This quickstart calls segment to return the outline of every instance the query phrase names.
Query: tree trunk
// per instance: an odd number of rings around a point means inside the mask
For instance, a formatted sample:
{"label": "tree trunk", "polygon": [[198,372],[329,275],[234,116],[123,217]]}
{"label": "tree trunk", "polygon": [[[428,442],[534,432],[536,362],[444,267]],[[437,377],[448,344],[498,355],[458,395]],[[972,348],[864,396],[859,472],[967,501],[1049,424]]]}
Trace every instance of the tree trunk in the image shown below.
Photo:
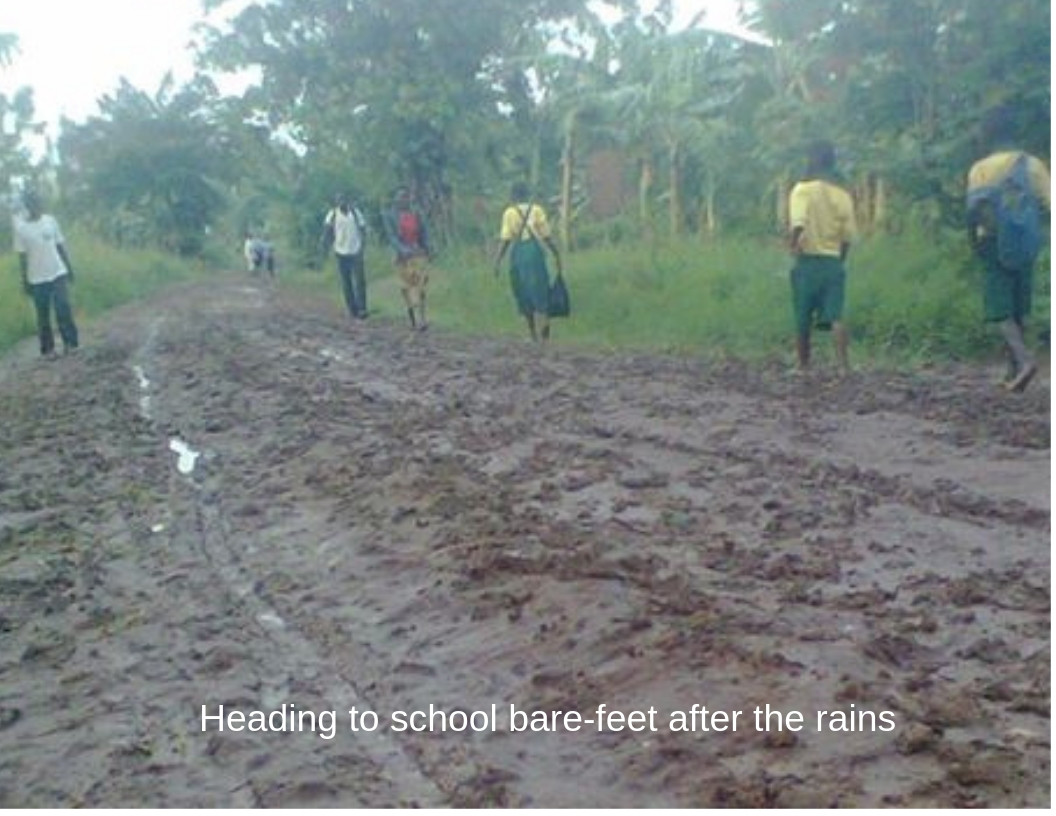
{"label": "tree trunk", "polygon": [[788,230],[789,217],[788,204],[789,191],[787,178],[782,175],[775,180],[775,214],[778,227],[783,235],[787,234]]}
{"label": "tree trunk", "polygon": [[886,203],[886,191],[883,179],[877,173],[870,172],[860,177],[855,186],[855,208],[859,228],[863,234],[870,234],[882,228],[885,217]]}
{"label": "tree trunk", "polygon": [[670,233],[672,238],[677,238],[681,232],[682,218],[682,207],[679,174],[679,146],[678,142],[672,142],[669,151],[669,203]]}
{"label": "tree trunk", "polygon": [[560,215],[560,237],[562,248],[565,253],[570,253],[572,240],[571,234],[572,198],[575,117],[573,113],[567,124],[562,159],[562,173]]}
{"label": "tree trunk", "polygon": [[871,233],[873,220],[872,211],[873,200],[872,185],[872,176],[869,172],[858,176],[851,190],[857,224],[862,233]]}
{"label": "tree trunk", "polygon": [[886,186],[884,180],[878,176],[875,183],[875,187],[873,207],[873,212],[874,226],[878,228],[883,229],[885,225],[886,217],[886,197],[887,199]]}
{"label": "tree trunk", "polygon": [[654,227],[650,203],[650,198],[655,176],[655,170],[651,156],[646,156],[641,159],[638,189],[638,218],[641,235],[651,240],[654,236]]}
{"label": "tree trunk", "polygon": [[638,190],[638,213],[639,221],[642,226],[646,226],[650,220],[649,195],[654,179],[654,170],[651,159],[647,157],[641,160]]}
{"label": "tree trunk", "polygon": [[714,236],[717,230],[717,220],[715,203],[716,193],[716,186],[709,173],[706,183],[706,189],[704,207],[704,215],[703,224],[705,233],[709,238]]}
{"label": "tree trunk", "polygon": [[535,135],[532,153],[530,161],[530,175],[529,182],[532,193],[535,194],[539,189],[539,184],[541,172],[542,155],[542,128],[537,128]]}

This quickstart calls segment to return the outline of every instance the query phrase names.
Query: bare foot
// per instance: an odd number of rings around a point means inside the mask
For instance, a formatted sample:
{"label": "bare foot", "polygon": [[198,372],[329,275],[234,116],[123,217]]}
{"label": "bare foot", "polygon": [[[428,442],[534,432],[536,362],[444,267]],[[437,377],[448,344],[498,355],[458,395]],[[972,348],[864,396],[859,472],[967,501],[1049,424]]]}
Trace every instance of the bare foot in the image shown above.
{"label": "bare foot", "polygon": [[1024,390],[1036,374],[1038,368],[1036,363],[1032,361],[1023,367],[1014,379],[1009,382],[1006,387],[1009,391],[1018,393]]}

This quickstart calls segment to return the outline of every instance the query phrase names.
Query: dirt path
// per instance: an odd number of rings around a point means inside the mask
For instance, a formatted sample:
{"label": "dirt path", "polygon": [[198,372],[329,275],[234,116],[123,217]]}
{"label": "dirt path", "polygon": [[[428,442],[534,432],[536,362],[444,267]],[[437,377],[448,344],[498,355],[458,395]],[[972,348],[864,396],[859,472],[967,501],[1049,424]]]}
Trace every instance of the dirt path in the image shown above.
{"label": "dirt path", "polygon": [[[952,368],[926,376],[865,373],[846,381],[789,379],[776,370],[709,367],[689,359],[591,354],[556,347],[541,357],[525,343],[409,333],[383,321],[348,327],[335,311],[230,281],[216,290],[190,287],[120,313],[91,332],[80,356],[45,365],[26,346],[0,366],[0,806],[478,805],[555,806],[1047,806],[1050,794],[1050,472],[1048,383],[1012,399],[994,389],[988,372]],[[272,712],[285,704],[310,712],[342,712],[334,739],[311,733],[202,732],[201,708]],[[655,710],[656,731],[511,732],[509,705],[521,711]],[[485,712],[494,702],[499,715],[495,731],[398,733],[386,726],[394,711]],[[738,731],[672,732],[669,717],[694,705],[743,714]],[[754,707],[803,712],[803,730],[759,732],[751,724]],[[836,712],[889,714],[895,730],[831,731]],[[351,732],[346,711],[379,713],[379,730]]]}

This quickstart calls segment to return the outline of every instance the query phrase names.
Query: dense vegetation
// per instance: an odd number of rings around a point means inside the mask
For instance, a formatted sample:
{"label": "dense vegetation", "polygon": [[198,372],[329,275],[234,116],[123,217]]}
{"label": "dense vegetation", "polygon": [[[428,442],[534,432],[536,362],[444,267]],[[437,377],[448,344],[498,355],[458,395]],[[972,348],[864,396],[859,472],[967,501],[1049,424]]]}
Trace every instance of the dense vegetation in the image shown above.
{"label": "dense vegetation", "polygon": [[[0,169],[7,176],[53,186],[62,216],[121,249],[152,248],[198,259],[225,243],[232,266],[245,228],[266,229],[277,239],[286,269],[318,266],[319,218],[335,192],[350,189],[375,219],[397,183],[410,185],[431,216],[447,275],[435,301],[441,317],[474,329],[516,328],[506,291],[491,284],[487,253],[510,182],[527,177],[552,215],[579,291],[580,317],[568,330],[585,341],[645,343],[764,353],[779,347],[790,328],[779,242],[787,191],[801,169],[804,143],[822,134],[836,142],[867,238],[853,258],[849,306],[857,337],[875,349],[907,354],[969,355],[985,347],[972,263],[961,234],[964,173],[979,153],[978,124],[989,107],[1006,102],[1017,112],[1020,144],[1048,161],[1050,137],[1050,4],[1044,0],[766,0],[742,3],[742,21],[755,36],[735,36],[708,29],[706,14],[688,29],[673,34],[669,2],[644,14],[635,0],[338,0],[273,0],[249,5],[220,24],[200,26],[196,48],[201,75],[187,85],[145,90],[122,83],[100,101],[98,114],[83,122],[65,122],[48,162],[33,162],[25,146],[34,126],[31,90],[1,100]],[[245,70],[255,79],[240,97],[222,96],[209,76]],[[1038,275],[1043,319],[1048,317],[1048,253]],[[18,58],[9,35],[0,39],[0,58]],[[204,7],[222,16],[230,0],[205,0]]]}

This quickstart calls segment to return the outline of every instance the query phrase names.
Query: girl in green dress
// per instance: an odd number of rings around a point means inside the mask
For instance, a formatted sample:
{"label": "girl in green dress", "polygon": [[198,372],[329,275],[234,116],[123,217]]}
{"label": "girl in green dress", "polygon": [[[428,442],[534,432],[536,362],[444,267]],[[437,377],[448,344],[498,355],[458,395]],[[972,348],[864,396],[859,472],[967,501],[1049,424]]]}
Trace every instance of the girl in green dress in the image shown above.
{"label": "girl in green dress", "polygon": [[545,212],[541,206],[530,201],[527,185],[522,182],[513,184],[511,192],[512,203],[503,212],[500,235],[500,244],[493,268],[497,277],[505,252],[512,247],[510,255],[510,280],[518,310],[526,319],[532,339],[547,341],[550,335],[549,308],[550,281],[543,245],[547,246],[553,254],[559,276],[563,270],[559,251],[552,238]]}

